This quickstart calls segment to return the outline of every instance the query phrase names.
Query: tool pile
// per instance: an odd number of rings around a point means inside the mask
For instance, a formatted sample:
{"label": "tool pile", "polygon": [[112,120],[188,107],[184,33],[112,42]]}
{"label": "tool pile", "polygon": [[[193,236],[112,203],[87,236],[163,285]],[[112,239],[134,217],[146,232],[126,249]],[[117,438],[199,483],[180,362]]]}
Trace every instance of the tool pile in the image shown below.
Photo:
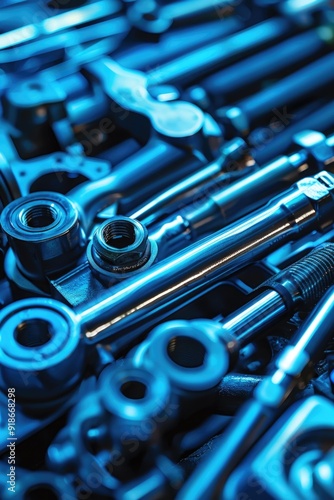
{"label": "tool pile", "polygon": [[0,382],[0,497],[4,500],[94,500],[221,499],[321,500],[333,498],[334,474],[334,9],[330,0],[50,0],[4,0],[0,10]]}

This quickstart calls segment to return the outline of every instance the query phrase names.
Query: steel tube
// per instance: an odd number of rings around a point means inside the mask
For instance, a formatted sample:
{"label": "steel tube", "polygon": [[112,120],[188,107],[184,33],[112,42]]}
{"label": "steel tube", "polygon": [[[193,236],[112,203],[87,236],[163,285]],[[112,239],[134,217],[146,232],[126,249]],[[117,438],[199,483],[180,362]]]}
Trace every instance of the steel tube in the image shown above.
{"label": "steel tube", "polygon": [[120,48],[113,53],[113,57],[118,63],[127,68],[136,69],[144,71],[150,70],[175,58],[190,51],[198,50],[198,48],[212,44],[243,28],[243,23],[234,16],[224,20],[224,22],[218,21],[208,23],[204,23],[198,26],[188,26],[185,28],[180,28],[176,31],[179,36],[175,37],[175,31],[166,32],[160,37],[159,44],[153,42],[139,43],[136,44],[136,52],[131,46],[124,49]]}
{"label": "steel tube", "polygon": [[[250,129],[254,121],[265,115],[275,108],[279,108],[299,101],[324,87],[333,81],[334,77],[334,54],[330,53],[286,77],[269,87],[239,102],[236,106],[241,109],[247,119],[248,123]],[[317,74],[317,78],[313,77]]]}
{"label": "steel tube", "polygon": [[189,245],[190,241],[195,241],[209,233],[234,222],[239,218],[264,205],[277,193],[290,185],[297,180],[300,174],[300,167],[307,164],[307,155],[303,151],[290,157],[283,156],[251,174],[246,176],[226,187],[206,196],[204,189],[203,199],[193,205],[189,204],[176,214],[171,215],[151,228],[150,232],[152,237],[158,244],[160,248],[159,255],[160,259]]}
{"label": "steel tube", "polygon": [[[325,47],[325,43],[321,36],[320,30],[314,29],[291,38],[256,54],[244,60],[230,66],[218,72],[202,81],[201,84],[206,90],[214,102],[215,106],[219,106],[223,105],[227,95],[235,94],[244,88],[246,81],[247,87],[251,86],[265,78],[280,74],[285,70],[292,67],[297,64],[309,60],[313,57],[317,57]],[[303,50],[299,49],[303,46]]]}
{"label": "steel tube", "polygon": [[209,72],[250,52],[277,41],[291,32],[291,22],[282,18],[273,18],[268,20],[234,34],[233,34],[221,41],[216,42],[183,56],[177,58],[170,62],[163,65],[149,73],[149,84],[177,83],[188,84]]}
{"label": "steel tube", "polygon": [[326,133],[334,127],[334,101],[326,104],[320,103],[316,110],[311,111],[304,117],[298,121],[293,122],[277,135],[268,140],[264,147],[259,147],[255,146],[252,151],[256,161],[261,165],[269,161],[273,158],[289,150],[293,143],[293,136],[298,133],[304,130],[315,130]]}
{"label": "steel tube", "polygon": [[[193,295],[198,294],[204,289],[208,290],[215,282],[272,251],[284,243],[327,223],[332,221],[332,195],[324,186],[314,179],[310,178],[302,181],[301,189],[295,186],[281,197],[272,202],[264,208],[228,227],[176,254],[172,257],[152,266],[149,270],[144,272],[136,279],[129,279],[124,284],[118,285],[107,291],[97,299],[75,309],[89,342],[113,341],[120,340],[127,343],[131,337],[136,338],[181,305]],[[316,201],[308,197],[314,189],[319,190],[320,198]],[[318,202],[323,203],[320,207]],[[307,194],[309,187],[311,191]]]}
{"label": "steel tube", "polygon": [[238,338],[238,343],[242,346],[252,341],[261,331],[274,324],[275,320],[280,319],[288,309],[281,296],[275,291],[266,291],[249,303],[237,310],[237,314],[232,315],[231,319],[223,320],[221,323],[224,328],[232,332]]}

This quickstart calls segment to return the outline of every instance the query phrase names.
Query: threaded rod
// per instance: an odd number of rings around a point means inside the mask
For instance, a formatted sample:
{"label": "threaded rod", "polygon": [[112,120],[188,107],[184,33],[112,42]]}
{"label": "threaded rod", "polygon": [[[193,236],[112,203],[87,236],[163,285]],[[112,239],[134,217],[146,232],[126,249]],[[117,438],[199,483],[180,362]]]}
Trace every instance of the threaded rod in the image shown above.
{"label": "threaded rod", "polygon": [[310,254],[273,277],[262,286],[268,288],[264,292],[229,316],[222,321],[222,327],[235,335],[240,345],[244,345],[250,342],[261,332],[272,325],[286,313],[292,311],[299,305],[309,308],[313,307],[327,290],[334,282],[334,244],[329,243],[309,253]]}

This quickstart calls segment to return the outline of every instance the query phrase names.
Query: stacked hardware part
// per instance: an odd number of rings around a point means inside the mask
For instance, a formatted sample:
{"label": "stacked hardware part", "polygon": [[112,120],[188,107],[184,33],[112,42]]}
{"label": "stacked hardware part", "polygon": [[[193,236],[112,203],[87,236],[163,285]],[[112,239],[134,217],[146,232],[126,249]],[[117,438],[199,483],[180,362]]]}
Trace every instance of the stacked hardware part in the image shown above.
{"label": "stacked hardware part", "polygon": [[0,498],[27,500],[197,500],[208,499],[321,500],[334,498],[334,9],[331,1],[264,0],[4,0],[0,14]]}

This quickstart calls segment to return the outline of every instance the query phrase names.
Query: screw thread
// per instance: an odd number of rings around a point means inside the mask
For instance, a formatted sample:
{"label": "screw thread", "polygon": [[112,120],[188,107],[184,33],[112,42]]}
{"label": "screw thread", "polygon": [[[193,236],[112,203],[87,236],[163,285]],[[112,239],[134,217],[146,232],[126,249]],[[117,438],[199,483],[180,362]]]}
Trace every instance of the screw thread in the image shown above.
{"label": "screw thread", "polygon": [[334,282],[334,244],[329,243],[317,249],[300,261],[292,265],[282,272],[280,276],[288,279],[292,279],[294,283],[298,288],[300,296],[306,306],[311,306],[317,303],[326,291]]}

